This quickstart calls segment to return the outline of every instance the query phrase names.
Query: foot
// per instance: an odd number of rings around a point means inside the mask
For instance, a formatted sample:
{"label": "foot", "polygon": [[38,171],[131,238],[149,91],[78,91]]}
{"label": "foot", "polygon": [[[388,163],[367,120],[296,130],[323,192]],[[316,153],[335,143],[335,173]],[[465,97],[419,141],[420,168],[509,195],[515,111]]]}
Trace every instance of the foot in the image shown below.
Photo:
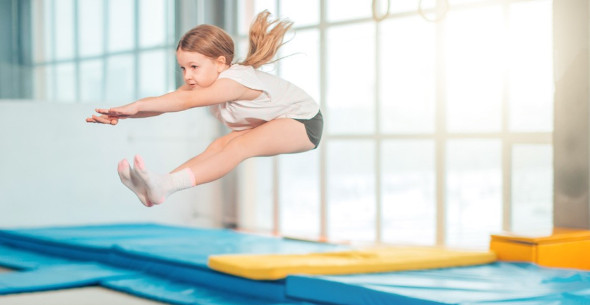
{"label": "foot", "polygon": [[192,171],[188,168],[183,169],[181,171],[169,174],[159,174],[148,171],[141,156],[137,155],[134,159],[134,167],[131,171],[131,177],[137,177],[138,185],[141,185],[145,191],[144,193],[147,201],[152,204],[162,204],[169,195],[177,191],[195,186],[196,184],[195,178]]}
{"label": "foot", "polygon": [[131,175],[136,177],[140,185],[142,185],[145,190],[145,194],[148,201],[153,204],[160,204],[164,202],[167,195],[161,175],[156,174],[148,171],[146,167],[143,159],[140,155],[136,155],[134,159],[134,167],[131,171]]}
{"label": "foot", "polygon": [[124,185],[135,193],[140,200],[145,206],[150,207],[154,205],[147,199],[147,193],[145,189],[136,175],[134,175],[127,160],[124,159],[119,162],[118,167],[118,173],[121,181]]}

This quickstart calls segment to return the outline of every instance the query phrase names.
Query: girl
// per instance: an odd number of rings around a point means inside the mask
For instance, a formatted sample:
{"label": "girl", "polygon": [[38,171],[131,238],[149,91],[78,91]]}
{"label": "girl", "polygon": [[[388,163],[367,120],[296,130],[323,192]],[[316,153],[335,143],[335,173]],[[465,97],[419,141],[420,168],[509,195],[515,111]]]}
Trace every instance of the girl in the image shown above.
{"label": "girl", "polygon": [[249,36],[249,50],[246,60],[233,65],[234,45],[230,36],[220,28],[210,25],[200,25],[187,32],[179,41],[176,53],[178,63],[183,73],[185,83],[175,91],[161,96],[145,98],[124,106],[107,109],[95,109],[98,114],[86,119],[87,122],[116,125],[120,119],[149,117],[168,112],[182,111],[190,108],[208,106],[215,117],[231,129],[230,133],[215,140],[205,151],[181,165],[168,174],[156,174],[147,169],[141,156],[135,156],[133,169],[124,158],[118,163],[118,172],[122,183],[134,192],[147,207],[162,203],[171,193],[187,188],[213,181],[224,176],[244,160],[256,156],[267,156],[308,151],[317,147],[322,134],[323,120],[319,107],[308,94],[292,84],[273,75],[257,70],[261,66],[271,61],[283,43],[283,36],[293,26],[291,22],[277,20],[269,21],[269,11],[262,11],[251,25]]}

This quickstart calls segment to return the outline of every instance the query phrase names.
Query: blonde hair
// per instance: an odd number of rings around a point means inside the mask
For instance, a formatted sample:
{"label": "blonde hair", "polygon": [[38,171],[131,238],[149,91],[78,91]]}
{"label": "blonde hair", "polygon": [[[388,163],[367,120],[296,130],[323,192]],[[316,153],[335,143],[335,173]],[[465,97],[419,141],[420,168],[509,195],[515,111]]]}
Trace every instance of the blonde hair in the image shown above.
{"label": "blonde hair", "polygon": [[279,20],[269,21],[270,13],[266,10],[259,14],[250,27],[249,36],[249,47],[247,57],[241,64],[253,66],[255,69],[270,62],[283,44],[283,39],[287,31],[292,27],[293,23],[289,21]]}
{"label": "blonde hair", "polygon": [[[283,39],[287,31],[292,27],[293,23],[289,21],[281,20],[269,20],[270,14],[266,9],[258,14],[256,18],[250,26],[249,35],[249,47],[246,59],[238,63],[242,65],[247,65],[257,68],[270,62],[283,44]],[[230,35],[220,28],[212,25],[199,25],[183,35],[178,44],[177,50],[196,52],[215,59],[221,56],[225,57],[225,63],[231,65],[234,58],[234,43]]]}

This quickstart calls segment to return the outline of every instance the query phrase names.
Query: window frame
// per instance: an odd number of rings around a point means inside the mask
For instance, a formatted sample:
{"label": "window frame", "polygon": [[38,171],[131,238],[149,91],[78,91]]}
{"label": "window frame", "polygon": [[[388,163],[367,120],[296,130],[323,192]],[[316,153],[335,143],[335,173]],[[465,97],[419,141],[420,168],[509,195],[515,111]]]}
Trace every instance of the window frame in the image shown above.
{"label": "window frame", "polygon": [[[512,185],[512,153],[514,145],[525,144],[552,145],[553,132],[514,132],[509,130],[509,103],[508,72],[504,70],[503,77],[501,132],[491,132],[461,133],[447,131],[445,111],[439,109],[446,109],[443,47],[444,23],[436,23],[436,43],[435,77],[436,83],[435,110],[435,133],[413,134],[394,134],[381,132],[380,112],[380,68],[378,64],[380,60],[379,36],[381,29],[381,22],[374,21],[376,42],[375,53],[375,75],[376,83],[374,104],[375,110],[375,133],[363,135],[347,134],[335,134],[326,129],[323,136],[323,144],[319,146],[320,208],[320,231],[317,240],[328,240],[330,236],[327,226],[328,213],[327,182],[328,177],[326,148],[331,141],[367,139],[374,141],[375,165],[375,202],[376,206],[375,243],[379,244],[383,243],[382,230],[382,173],[380,164],[382,143],[387,140],[420,139],[433,141],[435,148],[435,167],[436,245],[446,245],[446,211],[447,207],[446,190],[446,163],[447,153],[446,148],[448,141],[460,139],[494,139],[500,141],[501,149],[502,207],[502,230],[511,229]],[[319,49],[320,73],[320,103],[322,111],[329,120],[330,114],[326,106],[327,73],[326,68],[327,49],[326,44],[326,32],[330,27],[371,21],[371,18],[366,18],[335,22],[327,22],[327,0],[319,0],[320,17],[319,24],[300,27],[295,24],[295,31],[314,29],[319,31],[320,42]],[[280,201],[279,178],[280,169],[278,157],[273,157],[272,166],[273,183],[272,190],[272,234],[281,235],[280,212],[281,205]],[[503,12],[504,22],[508,23],[507,12],[510,4],[532,0],[492,0],[488,1],[451,5],[450,10],[457,11],[489,6],[500,6]],[[385,19],[399,18],[418,14],[418,11],[390,14]],[[274,0],[278,16],[283,15],[280,0]],[[238,36],[239,40],[245,40],[246,36]],[[282,74],[279,61],[278,74]]]}
{"label": "window frame", "polygon": [[[33,56],[31,67],[36,78],[33,86],[34,90],[33,96],[38,100],[54,102],[77,103],[103,103],[107,100],[106,91],[108,80],[108,58],[123,55],[131,55],[133,59],[133,98],[137,99],[141,97],[140,59],[143,54],[153,51],[164,51],[168,54],[175,49],[176,30],[175,13],[177,4],[175,0],[163,0],[165,9],[164,16],[165,31],[164,43],[143,48],[140,44],[140,5],[146,3],[139,0],[133,0],[133,47],[127,50],[119,51],[109,51],[109,6],[113,0],[101,0],[103,13],[102,20],[102,32],[103,46],[98,55],[81,56],[79,50],[79,2],[84,0],[72,0],[73,44],[73,56],[65,59],[56,59],[56,44],[55,40],[56,26],[56,0],[45,0],[34,2],[33,9],[39,18],[33,26],[33,37],[34,45],[41,46],[42,50],[35,50],[44,54]],[[81,65],[88,61],[98,60],[102,63],[100,95],[90,100],[82,100],[81,87]],[[74,91],[74,100],[61,100],[56,96],[57,86],[56,82],[58,78],[56,66],[69,63],[74,65],[74,83],[72,87]],[[166,87],[169,91],[177,86],[176,69],[169,60],[165,60],[166,80]],[[46,46],[42,37],[50,33],[51,41],[49,46],[51,58],[47,58]],[[38,77],[37,69],[46,76],[44,69],[51,69],[51,79],[47,81],[47,77]],[[45,24],[46,10],[51,16],[50,24]],[[47,25],[49,33],[43,31],[43,27]]]}

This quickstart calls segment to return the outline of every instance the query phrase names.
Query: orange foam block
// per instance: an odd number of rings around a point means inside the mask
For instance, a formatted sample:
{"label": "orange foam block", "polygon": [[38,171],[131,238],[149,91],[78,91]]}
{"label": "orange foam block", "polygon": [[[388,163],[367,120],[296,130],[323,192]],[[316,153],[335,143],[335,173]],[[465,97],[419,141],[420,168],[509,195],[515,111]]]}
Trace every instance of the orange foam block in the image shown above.
{"label": "orange foam block", "polygon": [[523,261],[536,263],[543,266],[552,267],[570,268],[590,270],[590,231],[586,230],[559,228],[555,228],[552,232],[545,234],[518,234],[507,232],[491,235],[490,250],[495,252],[498,256],[498,260],[507,261]]}

